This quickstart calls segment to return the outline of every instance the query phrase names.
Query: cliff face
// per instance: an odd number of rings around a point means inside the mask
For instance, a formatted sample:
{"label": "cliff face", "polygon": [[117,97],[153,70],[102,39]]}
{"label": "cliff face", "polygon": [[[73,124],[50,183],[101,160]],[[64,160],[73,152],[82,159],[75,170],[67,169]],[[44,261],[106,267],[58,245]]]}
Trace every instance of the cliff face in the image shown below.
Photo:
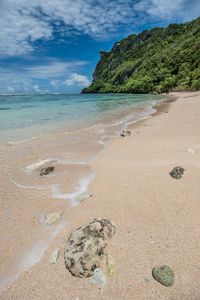
{"label": "cliff face", "polygon": [[114,45],[110,52],[100,51],[100,60],[97,65],[93,74],[93,80],[91,85],[87,88],[83,89],[82,93],[147,93],[155,91],[159,92],[167,92],[171,90],[196,90],[200,89],[200,18],[195,20],[181,25],[172,24],[165,28],[155,28],[151,30],[147,30],[137,35],[131,35]]}

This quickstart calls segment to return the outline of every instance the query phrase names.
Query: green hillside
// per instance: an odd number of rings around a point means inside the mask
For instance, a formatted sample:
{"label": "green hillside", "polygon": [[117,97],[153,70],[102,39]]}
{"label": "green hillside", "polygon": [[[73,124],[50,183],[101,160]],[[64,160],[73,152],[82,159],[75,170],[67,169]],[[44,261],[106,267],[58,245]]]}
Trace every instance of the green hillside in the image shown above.
{"label": "green hillside", "polygon": [[196,90],[200,89],[200,16],[198,19],[184,24],[172,24],[165,28],[155,28],[151,30],[147,30],[137,35],[133,34],[115,44],[110,52],[100,51],[100,59],[93,74],[93,80],[91,85],[87,88],[83,89],[82,93],[131,93],[168,92],[172,90]]}

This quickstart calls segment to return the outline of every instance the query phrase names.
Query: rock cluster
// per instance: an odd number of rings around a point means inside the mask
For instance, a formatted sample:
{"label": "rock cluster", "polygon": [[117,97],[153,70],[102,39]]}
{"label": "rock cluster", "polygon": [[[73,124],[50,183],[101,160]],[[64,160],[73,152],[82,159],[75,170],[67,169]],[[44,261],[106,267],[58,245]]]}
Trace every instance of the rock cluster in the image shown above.
{"label": "rock cluster", "polygon": [[122,137],[126,137],[131,135],[133,133],[129,130],[123,130],[121,134]]}
{"label": "rock cluster", "polygon": [[171,177],[177,179],[181,179],[184,173],[185,169],[179,166],[178,166],[174,168],[173,169],[170,173],[169,173]]}
{"label": "rock cluster", "polygon": [[98,268],[102,259],[105,255],[105,252],[108,240],[112,237],[115,232],[115,225],[107,219],[98,218],[91,221],[86,225],[83,226],[72,232],[66,243],[64,254],[66,267],[71,273],[73,275],[77,277],[89,277],[93,275],[96,268]]}

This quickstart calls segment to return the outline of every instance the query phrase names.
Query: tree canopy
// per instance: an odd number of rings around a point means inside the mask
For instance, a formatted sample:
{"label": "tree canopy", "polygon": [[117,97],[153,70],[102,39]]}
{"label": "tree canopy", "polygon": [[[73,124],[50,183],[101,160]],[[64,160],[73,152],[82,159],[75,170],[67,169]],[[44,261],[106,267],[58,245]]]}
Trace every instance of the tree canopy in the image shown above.
{"label": "tree canopy", "polygon": [[150,30],[146,30],[137,35],[131,35],[119,42],[115,43],[111,51],[108,52],[100,51],[100,59],[93,74],[93,80],[91,85],[87,88],[83,89],[82,93],[133,93],[168,92],[172,90],[200,90],[200,18],[184,24],[172,24],[165,28],[154,28]]}

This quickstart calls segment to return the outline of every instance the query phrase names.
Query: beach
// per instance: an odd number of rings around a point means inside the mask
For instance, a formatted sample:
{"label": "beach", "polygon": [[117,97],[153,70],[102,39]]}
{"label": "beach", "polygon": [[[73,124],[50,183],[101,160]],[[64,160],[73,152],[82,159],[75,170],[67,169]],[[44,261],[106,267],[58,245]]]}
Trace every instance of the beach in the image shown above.
{"label": "beach", "polygon": [[[200,92],[172,93],[173,99],[157,106],[157,112],[150,117],[128,126],[133,135],[124,138],[120,137],[113,139],[90,163],[90,167],[95,177],[88,187],[88,194],[93,195],[74,207],[67,203],[67,213],[63,213],[62,222],[55,226],[53,235],[49,235],[49,228],[44,228],[43,237],[38,245],[40,249],[46,237],[49,236],[49,246],[41,253],[37,263],[37,246],[33,254],[33,263],[29,261],[30,268],[23,271],[23,264],[27,266],[27,261],[23,262],[19,269],[19,274],[14,282],[0,294],[0,299],[64,299],[70,300],[103,299],[107,300],[130,299],[158,299],[195,300],[200,299],[199,283],[200,269],[200,245],[199,240],[200,214],[199,187],[200,169],[199,165],[200,153]],[[115,274],[107,279],[107,283],[103,286],[96,285],[90,278],[80,279],[72,276],[65,267],[63,255],[65,243],[72,231],[96,217],[107,218],[116,224],[116,232],[109,244],[109,252],[115,260],[116,268]],[[166,288],[152,278],[152,270],[155,265],[167,264],[172,268],[175,274],[175,282],[172,287]],[[27,213],[26,222],[33,222],[35,228],[39,227],[39,220],[34,217],[42,210],[42,206],[49,206],[49,212],[56,210],[59,205],[66,211],[63,201],[47,197],[46,191],[41,191],[40,198],[41,207],[37,205],[37,211],[33,211],[31,221]],[[170,177],[169,173],[175,166],[182,166],[185,170],[183,177],[179,181]],[[30,190],[21,190],[22,203],[18,195],[18,206],[19,214],[26,214],[23,203],[30,194]],[[49,264],[50,253],[56,248],[60,248],[60,256],[56,264]],[[24,231],[23,236],[16,236],[21,243],[31,238],[22,227],[20,234]],[[15,229],[18,225],[16,209],[16,218],[8,232]],[[17,193],[17,186],[12,185],[12,199]],[[33,195],[30,203],[34,208],[34,203],[37,199],[37,195]],[[18,249],[11,247],[10,251],[18,255]],[[89,174],[87,168],[83,166],[82,174]],[[1,186],[5,189],[7,181]],[[101,268],[105,270],[105,261]],[[4,253],[5,258],[10,253]],[[37,236],[37,229],[33,232]]]}

